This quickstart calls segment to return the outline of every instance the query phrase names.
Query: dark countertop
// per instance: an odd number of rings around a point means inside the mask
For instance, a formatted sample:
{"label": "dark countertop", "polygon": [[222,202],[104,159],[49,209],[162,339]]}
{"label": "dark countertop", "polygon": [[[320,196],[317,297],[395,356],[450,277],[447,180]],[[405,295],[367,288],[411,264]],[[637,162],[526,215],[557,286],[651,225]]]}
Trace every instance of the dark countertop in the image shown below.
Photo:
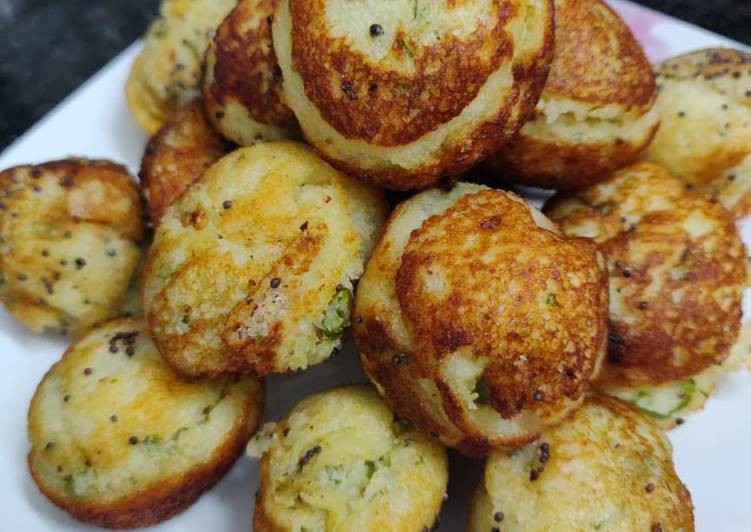
{"label": "dark countertop", "polygon": [[[88,0],[0,0],[0,151],[4,148],[130,43],[142,34],[148,22],[157,12],[159,0],[108,0],[104,2]],[[641,3],[751,45],[751,0],[642,0]]]}

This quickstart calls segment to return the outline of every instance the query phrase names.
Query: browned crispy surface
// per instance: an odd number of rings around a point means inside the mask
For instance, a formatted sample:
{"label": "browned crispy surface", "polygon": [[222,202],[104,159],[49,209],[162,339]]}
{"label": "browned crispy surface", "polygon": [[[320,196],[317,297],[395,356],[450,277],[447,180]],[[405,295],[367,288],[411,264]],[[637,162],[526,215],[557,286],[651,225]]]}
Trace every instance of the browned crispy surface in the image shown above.
{"label": "browned crispy surface", "polygon": [[[570,191],[590,186],[614,171],[635,161],[651,142],[658,129],[657,116],[638,127],[633,125],[652,109],[657,97],[657,90],[652,69],[641,47],[621,18],[603,0],[556,0],[556,30],[555,55],[547,82],[533,120],[524,127],[514,139],[488,160],[487,169],[499,179],[545,188]],[[595,113],[608,106],[612,107],[611,118],[599,118]],[[577,131],[568,123],[569,119],[579,123]]]}
{"label": "browned crispy surface", "polygon": [[[0,211],[10,211],[10,218],[18,218],[13,213],[14,202],[26,199],[22,189],[26,186],[33,188],[32,184],[36,180],[49,175],[56,177],[61,191],[69,196],[66,206],[68,215],[81,222],[104,223],[111,225],[127,236],[136,240],[140,238],[143,228],[141,216],[132,216],[132,212],[127,209],[113,209],[112,204],[122,197],[136,205],[138,204],[138,195],[134,187],[129,173],[124,166],[107,160],[92,160],[80,158],[71,158],[35,165],[22,165],[0,172],[0,182],[4,197]],[[98,181],[105,185],[101,197],[85,193],[87,186]],[[33,189],[38,193],[44,192]]]}
{"label": "browned crispy surface", "polygon": [[155,136],[150,139],[144,154],[139,175],[151,223],[157,227],[165,209],[193,183],[200,178],[208,167],[224,155],[227,150],[221,140],[214,132],[204,116],[201,104],[196,102],[185,106],[177,110]]}
{"label": "browned crispy surface", "polygon": [[0,172],[0,280],[0,298],[12,313],[35,333],[46,329],[76,333],[115,315],[140,256],[139,244],[143,234],[142,208],[136,185],[125,168],[113,162],[73,158],[37,165],[20,166]]}
{"label": "browned crispy surface", "polygon": [[[449,354],[463,348],[470,348],[474,356],[490,359],[484,373],[493,406],[506,419],[526,409],[540,410],[553,409],[563,396],[575,400],[585,391],[599,361],[599,348],[605,341],[604,327],[607,298],[604,273],[596,267],[596,246],[588,240],[568,240],[548,231],[540,230],[524,204],[509,200],[505,194],[488,191],[460,200],[442,215],[430,218],[411,235],[396,277],[396,290],[404,316],[412,333],[416,360],[428,367],[438,364]],[[430,289],[433,282],[447,285],[445,293],[438,295]],[[527,363],[520,366],[518,356],[526,356]],[[535,400],[534,395],[541,392],[543,400]]]}
{"label": "browned crispy surface", "polygon": [[[457,146],[447,147],[436,160],[424,162],[419,168],[409,171],[395,166],[380,170],[372,170],[364,168],[353,162],[333,158],[313,145],[329,163],[349,175],[355,175],[378,186],[395,191],[405,191],[425,188],[436,184],[442,180],[450,181],[452,177],[467,171],[498,149],[504,140],[511,139],[532,112],[543,86],[547,69],[547,62],[552,54],[547,50],[535,64],[518,69],[515,77],[520,83],[527,82],[528,84],[519,88],[515,97],[506,102],[498,112],[495,120],[478,126],[464,142]],[[311,139],[303,130],[303,135],[309,143]]]}
{"label": "browned crispy surface", "polygon": [[390,53],[398,59],[413,58],[413,67],[409,75],[391,70],[385,65],[375,65],[356,50],[344,45],[329,33],[326,21],[320,14],[326,10],[326,0],[290,1],[293,29],[293,59],[295,67],[306,82],[306,93],[327,122],[346,137],[363,139],[384,146],[396,146],[413,141],[459,114],[475,97],[489,75],[510,59],[514,46],[505,32],[506,23],[515,16],[520,6],[515,2],[496,1],[494,7],[498,22],[492,28],[480,27],[464,40],[449,34],[430,47],[422,47],[409,35],[399,30]]}
{"label": "browned crispy surface", "polygon": [[207,109],[212,110],[207,117],[220,129],[225,115],[221,108],[230,98],[242,104],[253,118],[259,122],[287,129],[295,129],[297,122],[294,115],[280,100],[281,86],[281,72],[278,66],[271,38],[271,21],[280,0],[242,0],[218,29],[208,53],[215,57],[213,65],[213,82],[209,85],[204,84],[203,92]]}
{"label": "browned crispy surface", "polygon": [[[399,243],[407,220],[414,218],[416,197],[396,209],[359,285],[354,331],[364,368],[392,408],[446,444],[470,455],[482,455],[494,448],[512,448],[533,441],[546,426],[562,421],[578,404],[592,377],[597,374],[606,346],[607,295],[605,270],[595,246],[585,239],[568,239],[538,225],[524,203],[505,192],[479,189],[463,196],[445,211],[437,213],[423,206],[430,217],[410,233],[403,253]],[[482,380],[488,397],[478,404],[477,385]],[[392,289],[396,303],[383,299]],[[394,283],[390,291],[378,287],[384,283]]]}
{"label": "browned crispy surface", "polygon": [[[622,401],[600,394],[587,397],[582,407],[567,422],[544,433],[539,441],[513,453],[495,452],[487,461],[484,473],[474,494],[468,528],[469,532],[489,532],[493,530],[559,530],[563,522],[565,531],[606,530],[613,532],[662,530],[694,532],[694,517],[690,493],[675,471],[670,442],[657,425]],[[499,512],[504,515],[501,523],[496,517]]]}
{"label": "browned crispy surface", "polygon": [[610,315],[609,364],[603,378],[611,383],[635,386],[683,379],[725,359],[738,334],[740,323],[741,297],[746,277],[746,265],[744,249],[732,218],[724,208],[705,197],[685,190],[679,182],[658,165],[641,163],[615,173],[608,181],[574,195],[555,197],[545,209],[568,234],[592,237],[607,257],[611,292]]}
{"label": "browned crispy surface", "polygon": [[[412,422],[423,431],[465,455],[473,457],[483,457],[494,449],[514,449],[536,440],[539,436],[542,427],[536,430],[490,436],[474,424],[468,421],[461,411],[461,405],[457,404],[452,391],[444,384],[439,382],[440,390],[436,399],[447,410],[452,413],[445,417],[436,404],[421,393],[416,393],[417,387],[415,383],[418,379],[429,380],[431,375],[423,373],[415,364],[400,362],[402,356],[399,351],[387,351],[371,351],[366,355],[361,351],[360,358],[363,368],[373,383],[376,384],[390,408]],[[374,320],[366,320],[364,325],[369,330],[362,334],[366,341],[378,341],[376,334],[388,335]]]}
{"label": "browned crispy surface", "polygon": [[[332,164],[343,171],[389,189],[406,190],[426,187],[446,176],[458,175],[489,155],[512,137],[531,113],[543,87],[552,56],[552,1],[537,2],[534,24],[525,18],[524,7],[518,2],[490,2],[484,20],[471,21],[476,27],[462,36],[438,29],[430,36],[419,24],[442,26],[431,10],[442,11],[466,7],[467,1],[415,5],[415,14],[407,20],[389,20],[381,37],[391,44],[384,56],[362,52],[363,42],[353,45],[349,41],[361,37],[333,35],[326,16],[328,0],[304,1],[290,0],[291,17],[291,67],[302,79],[305,93],[294,97],[305,98],[307,102],[288,103],[292,106],[310,104],[315,110],[316,117],[298,114],[305,138]],[[461,126],[452,123],[479,95],[493,74],[508,68],[513,76],[510,87],[498,99],[483,98],[481,119],[463,117]],[[456,128],[438,147],[432,145],[419,162],[394,162],[386,148],[400,148],[412,143],[428,147],[427,136]],[[354,142],[361,142],[380,153],[359,157],[341,150],[354,150]],[[375,23],[381,14],[363,10],[359,17],[372,17]],[[320,131],[329,127],[337,133],[333,141]],[[405,28],[416,24],[417,37]],[[519,29],[525,26],[531,29],[528,34]]]}
{"label": "browned crispy surface", "polygon": [[240,420],[224,445],[216,451],[205,463],[197,465],[185,473],[166,479],[140,492],[110,503],[97,504],[90,501],[76,501],[63,497],[45,484],[43,477],[38,475],[33,465],[34,451],[30,452],[28,458],[30,472],[41,492],[57,506],[69,513],[77,520],[96,526],[112,529],[130,529],[151,526],[167,520],[186,510],[206,491],[216,484],[242,454],[249,438],[257,426],[262,408],[262,404],[250,404],[244,419]]}
{"label": "browned crispy surface", "polygon": [[[52,366],[37,387],[28,412],[29,439],[32,446],[28,456],[29,470],[40,491],[56,505],[80,521],[105,528],[138,528],[157,524],[185,510],[205,491],[215,484],[241,455],[263,412],[264,400],[263,382],[252,378],[192,384],[181,381],[165,366],[158,352],[145,333],[145,326],[140,320],[120,319],[109,322],[71,345],[59,362]],[[152,436],[154,448],[140,455],[136,445],[147,445],[148,437],[134,443],[128,439],[130,434],[155,431],[161,436]],[[84,468],[92,475],[80,492],[71,477]],[[209,417],[215,407],[223,410],[219,421]],[[216,431],[207,442],[207,435],[194,431]],[[171,438],[166,435],[180,427]],[[225,410],[223,401],[231,401]]]}
{"label": "browned crispy surface", "polygon": [[649,109],[657,96],[654,75],[650,64],[641,46],[621,18],[602,0],[555,0],[556,24],[555,55],[544,93],[562,96],[591,104],[619,104],[628,109],[634,108]]}
{"label": "browned crispy surface", "polygon": [[537,138],[522,131],[498,153],[487,160],[485,165],[486,171],[505,182],[515,182],[552,190],[565,191],[575,191],[595,184],[611,173],[637,160],[658,132],[659,124],[655,123],[644,137],[633,143],[620,138],[590,142],[572,143],[564,140],[554,141]]}
{"label": "browned crispy surface", "polygon": [[[286,141],[261,143],[232,152],[213,165],[164,215],[145,263],[142,295],[150,331],[166,362],[182,375],[197,378],[252,371],[259,374],[291,372],[325,360],[339,344],[343,330],[327,334],[322,320],[340,287],[351,292],[385,217],[385,203],[378,191],[334,170],[305,145]],[[351,296],[342,301],[342,328],[349,319]]]}

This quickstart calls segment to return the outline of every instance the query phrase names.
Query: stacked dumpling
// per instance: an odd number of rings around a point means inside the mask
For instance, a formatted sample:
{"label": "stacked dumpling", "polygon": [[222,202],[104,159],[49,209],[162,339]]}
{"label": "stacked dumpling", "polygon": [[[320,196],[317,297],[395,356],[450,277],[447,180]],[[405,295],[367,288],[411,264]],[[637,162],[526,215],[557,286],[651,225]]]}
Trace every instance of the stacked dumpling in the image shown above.
{"label": "stacked dumpling", "polygon": [[511,454],[496,452],[488,458],[483,477],[474,494],[468,530],[474,532],[557,530],[565,523],[565,530],[603,530],[625,532],[636,530],[693,532],[694,528],[693,511],[690,494],[675,472],[670,442],[657,425],[620,400],[601,395],[586,398],[584,404],[567,423],[545,433],[540,441]]}
{"label": "stacked dumpling", "polygon": [[162,0],[159,17],[151,24],[145,38],[144,47],[134,62],[126,86],[126,95],[131,114],[144,131],[149,134],[156,133],[176,109],[195,100],[200,94],[199,83],[204,52],[218,26],[235,5],[236,0]]}
{"label": "stacked dumpling", "polygon": [[609,355],[601,383],[606,390],[631,401],[644,411],[668,426],[678,424],[685,413],[701,407],[721,374],[719,366],[725,361],[738,336],[741,318],[741,299],[747,278],[747,260],[743,245],[730,213],[707,197],[687,190],[663,168],[651,163],[641,163],[617,172],[607,180],[578,194],[554,198],[545,210],[559,224],[566,234],[591,238],[599,245],[608,262],[610,294]]}
{"label": "stacked dumpling", "polygon": [[271,22],[280,0],[241,0],[220,26],[213,41],[207,50],[202,90],[207,117],[221,134],[240,145],[249,146],[258,141],[291,138],[297,135],[297,122],[293,113],[281,100],[282,80],[271,38]]}
{"label": "stacked dumpling", "polygon": [[443,501],[448,480],[448,467],[445,449],[404,421],[396,419],[371,386],[359,385],[327,391],[310,397],[294,407],[288,416],[274,427],[265,428],[257,438],[262,445],[252,445],[256,451],[264,451],[260,467],[260,486],[257,494],[253,524],[255,532],[293,532],[304,530],[379,532],[421,531],[434,527]]}
{"label": "stacked dumpling", "polygon": [[[671,60],[654,71],[625,23],[601,0],[389,0],[164,0],[125,88],[135,120],[151,135],[141,163],[141,190],[155,235],[141,262],[144,224],[138,189],[122,166],[80,158],[0,172],[0,299],[35,332],[55,327],[84,335],[42,379],[29,409],[30,472],[45,496],[80,520],[109,527],[145,526],[181,512],[229,468],[261,418],[264,375],[297,373],[324,362],[341,347],[350,325],[369,384],[334,388],[302,400],[280,422],[268,424],[250,445],[261,458],[253,526],[259,531],[426,531],[436,524],[448,483],[447,447],[488,462],[473,502],[469,529],[693,529],[691,498],[674,471],[669,443],[650,417],[669,428],[702,404],[724,371],[739,329],[747,259],[732,216],[750,212],[748,53],[714,49]],[[538,186],[560,191],[541,212],[511,192],[453,180],[478,166],[483,182]],[[378,187],[398,191],[423,190],[400,202],[389,217],[387,197]],[[113,321],[124,301],[143,316]],[[636,162],[642,153],[668,166],[684,183],[656,164]],[[272,378],[283,394],[285,377]],[[650,149],[661,119],[665,126]]]}
{"label": "stacked dumpling", "polygon": [[382,193],[333,169],[302,144],[278,140],[235,151],[215,164],[165,212],[146,261],[142,294],[150,332],[163,357],[177,372],[192,378],[253,371],[261,375],[302,369],[325,360],[340,345],[342,334],[350,319],[354,283],[359,278],[385,218],[386,206]]}
{"label": "stacked dumpling", "polygon": [[0,204],[0,298],[10,312],[34,332],[53,331],[78,334],[111,318],[117,314],[141,257],[140,245],[143,235],[142,207],[134,181],[125,168],[109,161],[78,159],[67,159],[33,166],[19,166],[0,172],[0,188],[4,192]]}
{"label": "stacked dumpling", "polygon": [[571,190],[585,187],[606,177],[609,173],[635,161],[651,142],[658,128],[659,114],[655,106],[657,91],[653,71],[641,47],[619,16],[603,0],[555,0],[556,28],[555,56],[547,83],[531,119],[512,140],[488,161],[487,170],[494,178],[528,185],[561,190]]}
{"label": "stacked dumpling", "polygon": [[391,217],[357,290],[355,333],[364,368],[389,403],[399,413],[446,444],[469,454],[481,455],[493,448],[517,446],[536,439],[543,429],[560,422],[579,406],[591,381],[598,373],[606,347],[607,277],[604,261],[591,240],[564,237],[553,223],[514,194],[463,183],[449,192],[434,190],[421,193],[399,206]]}
{"label": "stacked dumpling", "polygon": [[139,175],[149,217],[153,226],[157,227],[166,208],[196,181],[200,178],[207,169],[227,152],[226,146],[210,126],[205,117],[200,103],[193,102],[176,110],[157,134],[151,138],[144,152]]}
{"label": "stacked dumpling", "polygon": [[553,8],[551,0],[453,2],[446,0],[423,2],[401,0],[387,3],[334,0],[281,0],[273,22],[273,42],[283,79],[283,102],[295,113],[306,140],[332,165],[383,187],[401,190],[427,187],[443,177],[460,174],[507,142],[530,115],[545,82],[552,54],[553,30]]}

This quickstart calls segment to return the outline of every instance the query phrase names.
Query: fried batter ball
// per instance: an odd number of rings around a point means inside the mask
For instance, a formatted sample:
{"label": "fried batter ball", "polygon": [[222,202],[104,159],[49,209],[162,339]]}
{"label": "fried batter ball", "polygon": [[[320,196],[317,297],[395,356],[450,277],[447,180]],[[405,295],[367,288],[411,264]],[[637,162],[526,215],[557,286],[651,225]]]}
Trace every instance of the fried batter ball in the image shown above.
{"label": "fried batter ball", "polygon": [[751,214],[751,52],[728,49],[709,49],[694,52],[668,60],[656,67],[660,92],[657,103],[661,116],[662,126],[646,155],[647,159],[662,165],[690,186],[710,193],[738,218]]}
{"label": "fried batter ball", "polygon": [[[566,234],[593,238],[607,258],[610,280],[610,312],[609,361],[603,374],[603,383],[608,386],[635,388],[684,381],[725,360],[738,335],[741,315],[741,298],[747,275],[744,247],[732,218],[726,210],[703,195],[688,191],[663,168],[652,163],[639,163],[616,173],[606,181],[577,194],[552,198],[545,211],[559,223]],[[662,407],[656,411],[666,415],[690,399],[681,383],[673,391],[667,410]]]}
{"label": "fried batter ball", "polygon": [[402,190],[428,187],[443,176],[458,175],[498,149],[516,133],[534,108],[547,76],[553,49],[553,0],[465,1],[418,2],[411,0],[353,2],[346,0],[281,0],[273,25],[273,42],[283,75],[283,101],[295,112],[305,138],[323,157],[342,170],[389,189]]}
{"label": "fried batter ball", "polygon": [[304,530],[318,530],[330,532],[382,532],[423,531],[432,528],[442,504],[448,481],[448,463],[444,448],[405,422],[396,419],[371,386],[359,385],[331,390],[306,399],[295,407],[286,419],[277,424],[266,443],[268,450],[263,456],[260,468],[260,488],[257,493],[253,527],[256,532],[290,532]]}
{"label": "fried batter ball", "polygon": [[55,504],[80,521],[109,528],[137,528],[161,522],[184,510],[217,481],[242,453],[261,416],[263,405],[263,386],[256,378],[230,379],[194,384],[182,381],[170,371],[149,339],[145,325],[139,320],[122,319],[111,322],[92,332],[68,349],[61,360],[51,368],[37,388],[29,409],[29,438],[32,446],[28,459],[32,475],[40,490]]}
{"label": "fried batter ball", "polygon": [[297,122],[293,112],[282,103],[280,97],[282,85],[281,74],[274,51],[271,35],[271,20],[280,0],[241,0],[235,8],[220,26],[207,52],[202,89],[207,116],[217,130],[227,138],[242,146],[249,146],[259,141],[297,137]]}
{"label": "fried batter ball", "polygon": [[468,530],[472,532],[569,530],[574,531],[605,530],[611,532],[651,531],[694,532],[694,518],[690,494],[675,472],[672,456],[672,446],[658,426],[620,400],[603,395],[588,397],[570,421],[546,432],[540,441],[510,454],[495,452],[488,459],[483,478],[475,491]]}
{"label": "fried batter ball", "polygon": [[177,108],[196,99],[200,94],[199,84],[204,53],[210,42],[216,29],[236,4],[236,0],[162,0],[159,17],[151,24],[146,34],[144,47],[134,62],[125,88],[127,100],[132,116],[141,128],[149,135],[155,134]]}
{"label": "fried batter ball", "polygon": [[355,333],[364,368],[391,406],[400,414],[464,454],[480,455],[493,448],[519,446],[535,439],[543,429],[564,419],[581,404],[583,393],[599,369],[606,347],[607,277],[604,261],[592,241],[564,237],[546,217],[513,194],[462,183],[449,192],[431,190],[420,194],[400,205],[390,218],[384,234],[357,288]]}
{"label": "fried batter ball", "polygon": [[68,159],[34,166],[19,166],[0,172],[0,188],[3,192],[0,202],[0,298],[12,314],[33,331],[39,333],[48,330],[78,334],[86,328],[115,316],[141,256],[139,243],[143,236],[142,206],[134,180],[122,166],[106,161]]}
{"label": "fried batter ball", "polygon": [[146,261],[143,290],[145,310],[152,337],[168,363],[187,378],[254,371],[261,375],[299,370],[323,361],[340,345],[342,333],[349,323],[354,283],[360,276],[386,216],[386,203],[381,193],[333,169],[303,144],[286,141],[274,141],[235,151],[218,162],[165,212]]}
{"label": "fried batter ball", "polygon": [[145,151],[139,175],[148,213],[153,227],[157,226],[166,208],[208,169],[214,163],[227,153],[227,148],[208,123],[199,102],[194,102],[178,109],[167,121],[157,134],[150,139]]}
{"label": "fried batter ball", "polygon": [[514,139],[488,160],[490,173],[502,179],[528,185],[560,190],[573,190],[588,186],[606,177],[609,173],[635,161],[652,140],[658,128],[659,114],[655,105],[657,91],[653,71],[641,47],[621,18],[603,0],[555,0],[556,28],[555,56],[547,83],[536,108],[534,118],[526,123]]}

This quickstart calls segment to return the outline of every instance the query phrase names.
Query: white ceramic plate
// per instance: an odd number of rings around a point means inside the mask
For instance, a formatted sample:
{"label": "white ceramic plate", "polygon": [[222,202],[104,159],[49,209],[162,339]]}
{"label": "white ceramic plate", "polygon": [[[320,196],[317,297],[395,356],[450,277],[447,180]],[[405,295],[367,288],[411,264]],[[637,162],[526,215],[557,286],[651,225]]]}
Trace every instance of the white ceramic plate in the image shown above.
{"label": "white ceramic plate", "polygon": [[[751,504],[748,500],[748,481],[751,477],[751,461],[745,456],[751,444],[751,376],[744,371],[727,377],[701,413],[691,417],[685,425],[670,433],[678,472],[691,491],[696,512],[698,531],[751,532]],[[34,336],[25,331],[4,309],[0,309],[0,355],[7,366],[0,374],[0,491],[0,530],[9,532],[63,530],[68,531],[89,530],[52,505],[38,492],[27,471],[26,456],[28,449],[26,421],[27,406],[39,380],[66,348],[64,339]],[[0,156],[0,169],[23,163],[36,163],[72,155],[108,158],[125,164],[136,173],[146,139],[128,115],[123,94],[125,79],[139,45],[135,43],[73,94]],[[152,530],[159,531],[238,531],[251,529],[254,493],[257,487],[257,463],[243,457],[225,478],[186,512]],[[654,62],[693,49],[719,45],[740,46],[727,39],[628,2],[612,0],[612,5],[623,15]],[[273,377],[267,380],[267,407],[265,421],[280,418],[303,397],[336,385],[364,380],[351,340],[339,356],[296,377]],[[470,496],[483,464],[452,454],[449,497],[441,517],[440,531],[464,531]],[[751,223],[741,225],[745,241],[751,244]],[[744,304],[746,315],[751,316],[751,305]]]}

